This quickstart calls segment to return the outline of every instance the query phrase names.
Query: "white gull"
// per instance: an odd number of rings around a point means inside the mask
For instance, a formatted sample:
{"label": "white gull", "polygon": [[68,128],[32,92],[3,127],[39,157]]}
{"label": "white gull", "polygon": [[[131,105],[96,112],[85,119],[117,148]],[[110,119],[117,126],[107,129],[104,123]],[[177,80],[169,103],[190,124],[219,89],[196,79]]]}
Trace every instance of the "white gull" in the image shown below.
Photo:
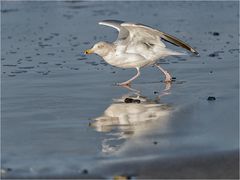
{"label": "white gull", "polygon": [[115,20],[106,20],[99,22],[100,25],[104,25],[112,27],[118,30],[119,34],[117,39],[114,43],[102,42],[102,41],[97,43],[90,49],[83,52],[86,54],[90,54],[94,53],[100,56],[108,63],[113,66],[123,68],[136,68],[137,74],[130,79],[124,82],[117,84],[123,86],[128,85],[135,79],[140,75],[140,68],[150,65],[154,65],[160,69],[164,73],[165,77],[165,82],[171,82],[172,80],[170,73],[165,70],[156,63],[159,59],[174,55],[178,56],[181,55],[185,55],[185,53],[179,52],[166,48],[166,45],[161,41],[163,40],[175,45],[183,48],[197,55],[199,54],[196,50],[186,43],[173,36],[168,34],[144,25],[126,22]]}

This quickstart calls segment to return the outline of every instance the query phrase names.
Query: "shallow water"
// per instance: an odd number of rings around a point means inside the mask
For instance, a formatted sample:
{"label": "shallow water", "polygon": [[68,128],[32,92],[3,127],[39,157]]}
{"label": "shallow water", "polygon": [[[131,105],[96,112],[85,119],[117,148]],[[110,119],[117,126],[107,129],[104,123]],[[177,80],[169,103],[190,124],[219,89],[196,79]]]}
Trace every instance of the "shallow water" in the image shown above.
{"label": "shallow water", "polygon": [[[138,177],[138,171],[134,169],[123,170],[125,165],[131,162],[149,162],[169,158],[189,157],[214,153],[228,152],[239,148],[238,104],[239,78],[238,18],[238,2],[92,2],[38,2],[1,2],[2,30],[1,45],[1,92],[2,98],[1,115],[1,136],[2,144],[1,153],[2,177],[13,177],[90,176],[110,177],[121,174],[132,174]],[[160,62],[164,68],[171,72],[176,79],[171,85],[162,83],[163,76],[155,67],[142,68],[142,76],[135,81],[130,89],[115,86],[114,83],[123,81],[129,78],[134,74],[134,70],[125,70],[112,67],[106,64],[97,56],[85,56],[81,53],[99,40],[112,41],[116,38],[117,33],[112,29],[99,26],[97,22],[106,19],[118,19],[146,24],[162,30],[180,38],[197,48],[201,56],[170,57]],[[121,164],[116,170],[111,170],[110,165]],[[135,99],[135,103],[126,103],[126,98]],[[206,101],[209,96],[217,97],[215,101]],[[100,172],[99,167],[108,169]]]}

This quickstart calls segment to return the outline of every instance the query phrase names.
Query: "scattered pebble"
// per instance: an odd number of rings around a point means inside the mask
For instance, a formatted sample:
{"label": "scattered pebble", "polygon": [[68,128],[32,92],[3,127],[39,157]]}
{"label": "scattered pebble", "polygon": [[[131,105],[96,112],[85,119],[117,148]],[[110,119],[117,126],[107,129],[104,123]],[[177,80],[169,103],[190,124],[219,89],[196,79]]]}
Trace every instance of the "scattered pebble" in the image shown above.
{"label": "scattered pebble", "polygon": [[219,55],[215,53],[214,53],[212,53],[207,56],[211,57],[215,57]]}
{"label": "scattered pebble", "polygon": [[138,99],[127,98],[123,101],[126,103],[140,103],[142,102]]}
{"label": "scattered pebble", "polygon": [[213,101],[217,99],[213,96],[210,96],[206,99],[209,101]]}
{"label": "scattered pebble", "polygon": [[48,62],[39,62],[39,64],[48,64]]}
{"label": "scattered pebble", "polygon": [[87,169],[83,169],[81,173],[84,174],[88,174],[88,170]]}
{"label": "scattered pebble", "polygon": [[213,32],[213,36],[219,36],[221,34],[218,32]]}
{"label": "scattered pebble", "polygon": [[159,143],[156,141],[153,142],[154,146],[155,145]]}

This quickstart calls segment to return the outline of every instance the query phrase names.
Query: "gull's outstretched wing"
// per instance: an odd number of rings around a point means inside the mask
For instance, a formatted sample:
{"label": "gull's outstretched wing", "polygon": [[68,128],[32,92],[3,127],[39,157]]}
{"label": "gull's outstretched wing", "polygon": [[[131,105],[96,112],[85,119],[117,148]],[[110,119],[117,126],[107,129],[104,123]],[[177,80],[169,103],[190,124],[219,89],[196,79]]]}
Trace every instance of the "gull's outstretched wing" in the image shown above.
{"label": "gull's outstretched wing", "polygon": [[162,39],[175,45],[183,48],[197,55],[199,55],[199,54],[196,50],[186,43],[175,37],[166,33],[159,31],[148,26],[142,25],[143,24],[126,23],[122,23],[121,26],[125,28],[129,31],[129,35],[131,38],[132,39],[136,37],[140,38],[138,34],[142,34],[143,35],[142,38],[145,39],[152,39],[157,36],[158,36]]}
{"label": "gull's outstretched wing", "polygon": [[129,35],[129,31],[125,28],[120,25],[123,23],[124,23],[124,21],[114,20],[105,20],[98,23],[101,25],[103,25],[111,27],[117,29],[119,33],[116,42],[121,41],[127,40],[127,39]]}

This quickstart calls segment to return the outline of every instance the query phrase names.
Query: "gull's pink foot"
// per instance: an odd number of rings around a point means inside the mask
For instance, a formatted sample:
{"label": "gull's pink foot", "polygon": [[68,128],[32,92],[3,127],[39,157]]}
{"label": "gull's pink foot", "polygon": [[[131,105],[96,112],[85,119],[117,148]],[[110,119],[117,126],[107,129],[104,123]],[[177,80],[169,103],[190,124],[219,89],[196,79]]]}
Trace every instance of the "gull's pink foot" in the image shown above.
{"label": "gull's pink foot", "polygon": [[170,74],[166,71],[164,72],[165,76],[165,81],[163,82],[168,83],[172,82],[172,78]]}
{"label": "gull's pink foot", "polygon": [[130,85],[130,82],[125,82],[121,83],[117,83],[118,86],[129,87],[130,87],[131,83]]}

